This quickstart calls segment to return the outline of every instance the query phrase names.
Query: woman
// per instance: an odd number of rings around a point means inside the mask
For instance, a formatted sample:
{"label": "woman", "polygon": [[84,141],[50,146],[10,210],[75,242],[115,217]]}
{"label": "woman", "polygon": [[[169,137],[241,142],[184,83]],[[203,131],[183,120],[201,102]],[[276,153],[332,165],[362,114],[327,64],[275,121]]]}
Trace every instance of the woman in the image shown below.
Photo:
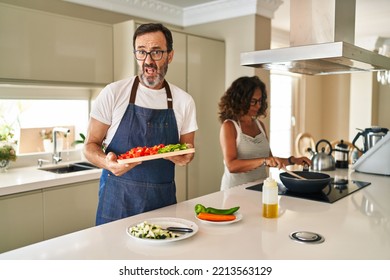
{"label": "woman", "polygon": [[224,160],[224,172],[221,185],[221,190],[228,189],[239,185],[268,177],[267,175],[266,166],[282,168],[288,165],[298,164],[299,165],[311,165],[311,160],[305,157],[297,158],[292,156],[288,158],[284,158],[274,157],[271,152],[268,139],[264,125],[260,120],[260,116],[266,117],[267,103],[267,94],[265,84],[256,76],[251,77],[241,77],[234,81],[222,97],[219,103],[219,119],[221,123],[220,136],[220,144],[222,149]]}

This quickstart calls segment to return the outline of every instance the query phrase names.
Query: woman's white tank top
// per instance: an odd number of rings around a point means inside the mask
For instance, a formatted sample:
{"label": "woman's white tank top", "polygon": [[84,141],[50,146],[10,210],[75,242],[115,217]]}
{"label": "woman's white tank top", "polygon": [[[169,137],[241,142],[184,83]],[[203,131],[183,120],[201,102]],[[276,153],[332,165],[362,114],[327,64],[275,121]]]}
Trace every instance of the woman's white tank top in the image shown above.
{"label": "woman's white tank top", "polygon": [[[262,132],[254,137],[252,137],[243,133],[240,126],[236,121],[232,120],[225,120],[227,121],[231,121],[234,125],[236,129],[237,133],[236,143],[237,147],[237,155],[238,159],[249,159],[256,158],[269,157],[270,153],[270,147],[264,131],[258,119],[254,120],[261,131]],[[255,169],[247,172],[235,173],[230,173],[224,161],[224,173],[222,179],[221,186],[221,190],[228,189],[240,185],[254,181],[267,178],[267,172],[265,166],[262,166]]]}

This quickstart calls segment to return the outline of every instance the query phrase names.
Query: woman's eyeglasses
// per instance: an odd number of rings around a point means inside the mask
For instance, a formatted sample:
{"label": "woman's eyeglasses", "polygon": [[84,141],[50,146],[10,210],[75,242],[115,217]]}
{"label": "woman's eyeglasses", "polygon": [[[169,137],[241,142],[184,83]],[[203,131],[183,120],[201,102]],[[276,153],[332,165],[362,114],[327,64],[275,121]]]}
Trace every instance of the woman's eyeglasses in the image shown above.
{"label": "woman's eyeglasses", "polygon": [[253,99],[255,98],[251,99],[250,104],[251,106],[255,106],[258,102],[260,106],[261,102],[261,98],[257,99]]}

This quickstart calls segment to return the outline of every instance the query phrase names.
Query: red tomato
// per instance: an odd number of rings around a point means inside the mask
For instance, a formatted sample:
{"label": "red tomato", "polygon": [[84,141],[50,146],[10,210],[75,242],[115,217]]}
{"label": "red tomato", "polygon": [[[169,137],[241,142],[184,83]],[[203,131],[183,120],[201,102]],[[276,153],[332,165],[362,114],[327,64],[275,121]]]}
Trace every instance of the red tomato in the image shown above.
{"label": "red tomato", "polygon": [[157,144],[159,145],[155,145],[152,147],[145,147],[147,146],[141,147],[142,146],[132,148],[128,151],[125,153],[119,155],[118,158],[119,159],[125,159],[139,157],[157,154],[159,149],[160,149],[166,146],[163,144]]}

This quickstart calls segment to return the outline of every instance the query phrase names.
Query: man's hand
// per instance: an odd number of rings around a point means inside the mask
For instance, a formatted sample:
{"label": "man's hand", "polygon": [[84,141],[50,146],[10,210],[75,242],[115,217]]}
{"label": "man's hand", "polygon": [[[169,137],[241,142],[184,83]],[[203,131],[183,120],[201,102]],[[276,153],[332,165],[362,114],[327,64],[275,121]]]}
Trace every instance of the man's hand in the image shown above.
{"label": "man's hand", "polygon": [[[164,158],[171,161],[177,165],[182,166],[184,166],[190,162],[191,162],[194,157],[194,153],[191,153],[187,154],[175,156],[167,157]],[[193,148],[193,145],[189,144],[187,144],[188,149],[189,148]]]}
{"label": "man's hand", "polygon": [[116,176],[120,176],[124,174],[136,166],[142,163],[140,160],[140,162],[121,164],[119,164],[117,160],[117,155],[116,157],[115,153],[109,152],[106,156],[105,161],[106,169],[110,171]]}

